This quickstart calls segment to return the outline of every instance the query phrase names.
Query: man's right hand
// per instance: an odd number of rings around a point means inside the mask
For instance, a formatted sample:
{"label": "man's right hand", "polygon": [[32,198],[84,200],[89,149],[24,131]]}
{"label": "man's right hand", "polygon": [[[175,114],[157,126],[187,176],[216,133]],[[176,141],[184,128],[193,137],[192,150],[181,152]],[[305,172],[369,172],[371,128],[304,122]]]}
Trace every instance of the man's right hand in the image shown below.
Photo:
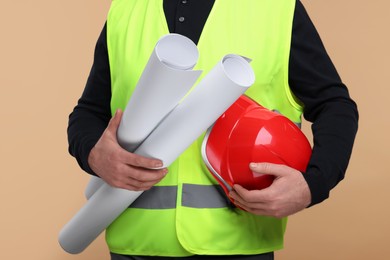
{"label": "man's right hand", "polygon": [[117,137],[117,130],[119,126],[123,112],[119,109],[110,121],[107,127],[94,147],[92,148],[88,158],[88,162],[91,169],[108,184],[113,187],[137,191],[146,190],[150,189],[155,184],[159,182],[168,172],[167,168],[159,169],[155,169],[163,166],[162,160],[148,158],[129,152],[124,149],[118,144]]}

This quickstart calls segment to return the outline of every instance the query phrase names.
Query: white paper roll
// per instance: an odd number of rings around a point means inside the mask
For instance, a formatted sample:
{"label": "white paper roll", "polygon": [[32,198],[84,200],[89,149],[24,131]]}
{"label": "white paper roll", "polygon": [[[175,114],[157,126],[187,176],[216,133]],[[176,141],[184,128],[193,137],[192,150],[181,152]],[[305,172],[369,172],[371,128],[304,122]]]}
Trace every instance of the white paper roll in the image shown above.
{"label": "white paper roll", "polygon": [[[117,133],[119,144],[125,149],[132,152],[150,133],[158,124],[180,101],[194,84],[202,72],[190,70],[196,65],[199,54],[196,46],[190,39],[178,34],[169,34],[159,39],[138,82],[131,99],[126,107]],[[63,249],[70,253],[80,253],[127,207],[143,192],[128,191],[112,188],[101,179],[97,177],[91,177],[85,191],[86,198],[91,200],[62,228],[59,237],[59,242]],[[98,190],[99,193],[93,196]]]}
{"label": "white paper roll", "polygon": [[[160,159],[168,166],[194,141],[209,127],[213,124],[216,119],[254,82],[254,73],[246,60],[236,55],[227,55],[222,60],[202,81],[154,130],[135,152],[142,155]],[[86,204],[64,228],[60,233],[59,240],[64,250],[70,253],[80,253],[142,193],[113,188],[104,183],[92,196]]]}
{"label": "white paper roll", "polygon": [[209,127],[213,124],[218,117],[231,105],[253,84],[255,77],[253,72],[247,60],[240,56],[236,55],[226,55],[202,80],[194,89],[157,127],[140,146],[134,153],[148,157],[162,159],[165,168],[170,165],[181,153]]}
{"label": "white paper roll", "polygon": [[104,184],[104,182],[101,178],[93,176],[91,176],[90,181],[89,181],[85,190],[84,194],[87,200],[88,199]]}
{"label": "white paper roll", "polygon": [[[191,40],[184,36],[177,34],[169,34],[162,37],[157,43],[147,63],[132,95],[124,111],[117,135],[119,144],[128,151],[133,152],[145,139],[159,123],[179,102],[191,88],[199,77],[202,71],[198,70],[196,71],[190,70],[195,66],[199,56],[198,50],[196,46]],[[92,176],[87,186],[84,194],[88,200],[97,189],[103,185],[104,181],[97,177]]]}
{"label": "white paper roll", "polygon": [[137,147],[153,130],[159,123],[179,102],[192,87],[200,75],[202,71],[191,71],[198,59],[198,51],[196,45],[190,40],[182,35],[174,34],[170,34],[160,39],[155,48],[139,80],[130,100],[127,105],[123,115],[121,123],[118,130],[118,141],[122,147],[129,151],[134,151]]}
{"label": "white paper roll", "polygon": [[107,226],[115,220],[131,203],[137,199],[142,192],[140,191],[131,191],[122,189],[114,188],[103,182],[101,186],[92,196],[89,200],[65,226],[64,226],[59,235],[59,242],[62,248],[67,252],[72,254],[76,254],[81,252],[97,238]]}

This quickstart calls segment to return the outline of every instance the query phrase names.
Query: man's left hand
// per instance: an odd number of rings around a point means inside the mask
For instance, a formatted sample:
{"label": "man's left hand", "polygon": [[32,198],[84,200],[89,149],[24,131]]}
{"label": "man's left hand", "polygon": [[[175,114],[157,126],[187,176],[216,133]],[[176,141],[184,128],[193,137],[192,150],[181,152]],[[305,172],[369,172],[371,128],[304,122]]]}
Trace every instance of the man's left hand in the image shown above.
{"label": "man's left hand", "polygon": [[311,194],[307,183],[303,177],[301,172],[290,167],[283,165],[268,163],[251,163],[250,166],[251,170],[256,174],[269,174],[275,176],[273,183],[267,188],[260,190],[248,190],[237,184],[233,186],[233,190],[229,194],[236,205],[249,212],[258,215],[271,216],[279,218],[286,217],[302,210],[310,204],[311,200]]}

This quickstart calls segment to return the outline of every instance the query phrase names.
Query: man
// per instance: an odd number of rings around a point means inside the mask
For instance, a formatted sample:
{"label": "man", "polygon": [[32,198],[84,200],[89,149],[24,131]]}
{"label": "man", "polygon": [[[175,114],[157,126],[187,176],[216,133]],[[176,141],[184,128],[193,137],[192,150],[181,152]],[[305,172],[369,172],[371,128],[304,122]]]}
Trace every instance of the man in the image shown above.
{"label": "man", "polygon": [[[235,1],[188,0],[144,1],[114,0],[106,24],[97,42],[94,61],[84,92],[69,119],[68,135],[70,152],[86,172],[100,177],[111,186],[131,190],[146,190],[135,205],[130,206],[107,230],[106,239],[113,259],[163,259],[171,257],[245,259],[273,259],[273,251],[282,249],[286,217],[324,200],[344,176],[350,156],[357,128],[358,114],[356,105],[338,75],[315,29],[301,3],[295,0]],[[241,209],[228,205],[208,206],[202,205],[204,191],[219,188],[199,158],[200,140],[195,142],[167,169],[151,170],[162,165],[158,158],[145,158],[123,150],[117,142],[116,133],[126,102],[125,96],[130,96],[157,39],[169,32],[185,35],[196,42],[201,53],[197,68],[204,70],[203,74],[225,54],[236,53],[253,59],[252,65],[256,75],[256,83],[245,93],[267,108],[277,110],[298,124],[302,113],[307,120],[313,122],[312,128],[314,140],[313,152],[305,174],[286,166],[254,162],[249,165],[254,172],[270,174],[276,177],[272,185],[264,190],[247,190],[236,184],[230,195]],[[189,196],[200,201],[200,206],[188,205],[185,199]],[[125,73],[132,74],[127,82]],[[212,196],[223,196],[217,192]]]}

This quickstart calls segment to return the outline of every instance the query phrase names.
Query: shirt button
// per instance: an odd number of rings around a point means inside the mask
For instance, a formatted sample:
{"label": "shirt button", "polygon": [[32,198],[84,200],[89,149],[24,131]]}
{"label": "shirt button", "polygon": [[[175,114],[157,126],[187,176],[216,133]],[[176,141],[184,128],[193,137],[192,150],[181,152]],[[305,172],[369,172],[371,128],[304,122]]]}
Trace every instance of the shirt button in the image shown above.
{"label": "shirt button", "polygon": [[184,22],[185,18],[182,16],[183,17],[179,17],[179,22]]}

